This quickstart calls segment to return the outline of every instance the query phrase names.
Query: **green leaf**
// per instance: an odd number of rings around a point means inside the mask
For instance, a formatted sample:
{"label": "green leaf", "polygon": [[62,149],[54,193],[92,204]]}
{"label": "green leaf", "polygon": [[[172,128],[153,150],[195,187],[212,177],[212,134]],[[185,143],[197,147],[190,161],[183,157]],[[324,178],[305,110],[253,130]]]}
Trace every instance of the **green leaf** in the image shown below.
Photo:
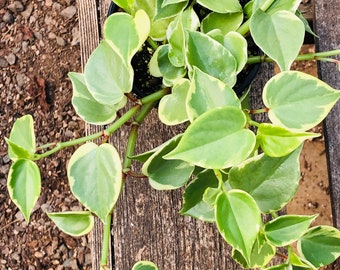
{"label": "green leaf", "polygon": [[268,14],[257,8],[257,11],[251,16],[250,27],[251,34],[256,44],[270,57],[276,61],[282,71],[289,70],[292,63],[297,56],[303,43],[305,30],[303,23],[301,21],[295,14],[288,11],[278,11],[272,14]]}
{"label": "green leaf", "polygon": [[175,4],[183,2],[186,2],[186,0],[163,0],[162,6],[161,6],[162,8],[168,5]]}
{"label": "green leaf", "polygon": [[299,157],[301,150],[301,146],[289,155],[277,158],[270,157],[262,154],[247,160],[243,163],[232,168],[229,173],[229,183],[233,189],[234,188],[243,190],[249,193],[256,201],[262,212],[267,213],[281,209],[282,207],[292,199],[297,189],[300,177],[300,170]]}
{"label": "green leaf", "polygon": [[58,228],[67,234],[74,236],[81,236],[86,234],[90,232],[94,225],[94,218],[91,213],[92,212],[86,211],[75,211],[71,212],[65,212],[47,213],[48,217],[55,223]]}
{"label": "green leaf", "polygon": [[203,19],[201,27],[203,33],[208,33],[213,30],[217,29],[221,30],[221,34],[224,35],[232,31],[236,31],[242,23],[243,19],[243,14],[242,12],[238,13],[232,13],[224,14],[213,12],[209,14]]}
{"label": "green leaf", "polygon": [[183,12],[181,17],[182,21],[182,26],[183,24],[184,29],[193,31],[197,30],[200,25],[200,21],[198,16],[192,6],[188,6]]}
{"label": "green leaf", "polygon": [[134,5],[134,0],[114,0],[112,1],[124,10],[129,13],[132,13]]}
{"label": "green leaf", "polygon": [[267,268],[263,269],[266,270],[292,270],[291,266],[288,264],[284,263],[284,264],[277,265]]}
{"label": "green leaf", "polygon": [[72,82],[73,88],[72,104],[78,115],[85,121],[89,123],[94,124],[100,125],[107,124],[111,122],[116,118],[116,111],[126,104],[126,98],[123,98],[121,102],[123,104],[108,105],[100,103],[94,99],[88,90],[85,81],[83,74],[74,72],[70,72],[68,75]]}
{"label": "green leaf", "polygon": [[220,194],[217,200],[216,207],[216,223],[219,231],[222,236],[232,247],[240,252],[244,257],[248,264],[251,257],[252,248],[256,240],[262,223],[261,218],[261,214],[254,199],[246,192],[239,190],[232,190],[228,192]]}
{"label": "green leaf", "polygon": [[223,45],[216,41],[212,38],[205,34],[197,32],[189,31],[188,42],[187,60],[192,69],[195,66],[204,72],[222,81],[229,86],[233,87],[236,82],[236,73],[237,65],[236,61],[234,57]]}
{"label": "green leaf", "polygon": [[238,250],[234,249],[233,249],[232,253],[232,257],[245,268],[257,268],[262,267],[268,264],[273,257],[275,256],[276,250],[275,246],[271,245],[270,243],[266,242],[264,236],[261,234],[259,234],[254,244],[252,249],[250,259],[248,264],[247,262],[243,256]]}
{"label": "green leaf", "polygon": [[165,190],[176,189],[183,186],[189,179],[195,167],[188,163],[181,160],[167,160],[163,159],[163,156],[173,150],[178,144],[182,136],[176,136],[170,140],[166,143],[160,148],[143,164],[142,171],[145,175],[149,177],[149,182],[151,186],[155,189],[160,190]]}
{"label": "green leaf", "polygon": [[205,112],[211,109],[219,107],[228,106],[233,106],[238,108],[242,108],[240,102],[234,91],[223,82],[209,75],[194,67],[192,77],[192,81],[187,98],[186,102],[187,112],[191,122],[199,116]]}
{"label": "green leaf", "polygon": [[104,39],[119,53],[125,61],[125,64],[128,65],[134,55],[142,45],[145,41],[150,31],[150,21],[148,15],[142,10],[138,10],[135,14],[134,18],[130,15],[126,13],[121,12],[115,13],[108,18],[105,22],[103,32],[104,30]]}
{"label": "green leaf", "polygon": [[304,131],[309,129],[315,126],[323,120],[340,97],[340,91],[335,90],[331,86],[312,76],[298,71],[289,71],[285,72],[282,72],[276,75],[268,81],[264,88],[263,95],[264,105],[270,109],[268,115],[273,124],[286,128]]}
{"label": "green leaf", "polygon": [[292,215],[284,215],[286,216],[281,216],[272,220],[265,224],[264,230],[267,239],[274,245],[280,247],[288,245],[296,241],[306,232],[310,225],[315,219],[317,215],[310,216]]}
{"label": "green leaf", "polygon": [[107,41],[103,40],[93,52],[89,58],[85,66],[84,72],[85,82],[92,97],[100,103],[110,105],[115,105],[121,102],[124,97],[124,93],[130,92],[132,90],[133,76],[133,71],[131,66],[126,64],[126,62],[117,50],[110,46]]}
{"label": "green leaf", "polygon": [[[281,10],[289,11],[293,13],[297,10],[301,2],[301,0],[287,0],[283,1],[274,1],[266,11],[267,12],[270,14],[272,14],[278,11],[283,11]],[[256,10],[262,6],[266,0],[255,0],[253,6],[253,13],[257,11]]]}
{"label": "green leaf", "polygon": [[184,10],[184,9],[188,3],[188,0],[177,2],[179,3],[173,4],[163,5],[164,1],[165,0],[157,0],[156,3],[157,3],[156,7],[156,11],[155,15],[154,20],[155,21],[162,19],[165,19],[173,17],[177,15]]}
{"label": "green leaf", "polygon": [[163,77],[163,84],[168,85],[166,86],[171,86],[179,79],[183,77],[186,73],[186,69],[183,67],[176,67],[173,65],[171,63],[168,56],[169,50],[169,44],[159,46],[153,55],[150,61],[150,74],[156,77]]}
{"label": "green leaf", "polygon": [[305,140],[313,138],[320,136],[320,134],[309,132],[298,132],[290,130],[270,124],[263,123],[259,125],[257,135],[257,139],[264,153],[269,156],[274,157],[279,157],[287,155],[293,151],[302,144]]}
{"label": "green leaf", "polygon": [[238,73],[242,71],[247,62],[248,56],[248,49],[247,51],[248,45],[246,39],[240,34],[236,32],[230,32],[224,36],[223,43],[224,47],[226,47],[231,53],[234,57],[237,63],[237,67],[236,72]]}
{"label": "green leaf", "polygon": [[26,158],[31,159],[34,154],[36,150],[36,144],[34,130],[34,126],[33,119],[31,115],[24,115],[16,120],[14,123],[10,133],[9,139],[5,139],[8,145],[8,154],[10,158],[14,161],[20,158]]}
{"label": "green leaf", "polygon": [[180,159],[204,168],[219,169],[230,167],[240,163],[247,158],[252,151],[255,145],[255,136],[253,132],[244,128],[246,123],[246,118],[241,109],[229,106],[227,107],[217,108],[210,110],[199,117],[191,124],[185,132],[178,146],[164,158],[168,159]]}
{"label": "green leaf", "polygon": [[288,246],[288,259],[289,263],[293,266],[292,270],[303,269],[316,269],[312,264],[305,259],[303,258],[301,258],[296,254],[291,246]]}
{"label": "green leaf", "polygon": [[158,270],[158,268],[153,262],[147,261],[140,261],[136,263],[135,263],[132,269],[133,270]]}
{"label": "green leaf", "polygon": [[215,211],[213,205],[206,202],[204,198],[205,193],[208,188],[217,188],[219,183],[215,175],[213,170],[204,170],[196,176],[194,180],[189,183],[184,192],[183,197],[183,204],[182,208],[180,212],[183,215],[188,215],[201,220],[209,222],[215,222]]}
{"label": "green leaf", "polygon": [[188,117],[186,109],[186,99],[187,95],[190,85],[190,81],[186,79],[179,79],[173,87],[172,89],[172,93],[163,97],[160,101],[158,108],[158,112],[159,118],[164,124],[169,125],[176,125],[184,122],[188,120]]}
{"label": "green leaf", "polygon": [[239,2],[238,0],[221,0],[217,1],[205,0],[197,0],[197,3],[213,11],[220,13],[229,13],[242,12],[242,7]]}
{"label": "green leaf", "polygon": [[305,29],[305,31],[317,38],[319,38],[319,36],[315,34],[310,26],[308,21],[299,10],[295,10],[297,11],[295,13],[298,18],[303,22]]}
{"label": "green leaf", "polygon": [[175,20],[171,22],[167,30],[167,38],[169,42],[170,45],[168,54],[169,60],[172,64],[173,65],[177,67],[181,67],[185,66],[185,35],[184,28],[182,22],[182,16],[177,16]]}
{"label": "green leaf", "polygon": [[7,186],[9,194],[11,199],[24,215],[26,221],[29,221],[30,215],[39,196],[41,191],[41,179],[40,172],[38,167],[33,161],[25,159],[17,159],[11,166],[9,172]]}
{"label": "green leaf", "polygon": [[107,216],[112,210],[120,194],[122,182],[122,168],[119,155],[116,149],[111,145],[106,143],[99,146],[93,143],[86,143],[77,149],[72,156],[69,162],[67,170],[70,187],[73,194],[80,202],[92,212],[96,214],[104,223]]}
{"label": "green leaf", "polygon": [[298,249],[299,253],[316,267],[319,267],[327,265],[335,261],[340,255],[340,231],[333,227],[329,226],[317,226],[311,228],[308,232],[304,234],[298,242]]}

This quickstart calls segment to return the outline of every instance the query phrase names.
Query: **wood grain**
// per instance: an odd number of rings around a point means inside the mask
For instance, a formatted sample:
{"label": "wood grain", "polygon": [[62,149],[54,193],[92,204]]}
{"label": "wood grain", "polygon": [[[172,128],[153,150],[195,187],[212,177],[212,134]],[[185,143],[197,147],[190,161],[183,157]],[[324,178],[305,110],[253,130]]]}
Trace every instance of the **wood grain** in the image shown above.
{"label": "wood grain", "polygon": [[[340,229],[340,101],[335,106],[324,122],[325,140],[329,177],[330,189],[330,193],[332,205],[332,210],[334,226]],[[340,1],[317,0],[315,3],[315,19],[314,21],[316,34],[321,38],[316,39],[316,45],[317,51],[322,51],[336,49],[340,49],[340,16],[339,12],[340,8]],[[340,75],[335,65],[331,63],[319,62],[318,65],[318,77],[336,89],[340,89]],[[337,259],[337,265],[340,269],[340,259]]]}

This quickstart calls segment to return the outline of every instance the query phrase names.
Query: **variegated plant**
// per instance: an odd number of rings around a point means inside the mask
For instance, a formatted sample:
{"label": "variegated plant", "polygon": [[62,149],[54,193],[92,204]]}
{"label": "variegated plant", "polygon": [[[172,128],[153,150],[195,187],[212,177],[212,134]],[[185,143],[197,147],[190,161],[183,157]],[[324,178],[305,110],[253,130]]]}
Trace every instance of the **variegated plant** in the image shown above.
{"label": "variegated plant", "polygon": [[[233,247],[232,257],[245,268],[278,269],[314,269],[332,263],[340,254],[340,232],[336,228],[325,226],[309,227],[316,216],[287,215],[277,216],[277,212],[293,198],[300,180],[299,157],[303,141],[320,135],[308,131],[323,120],[340,97],[340,92],[318,79],[304,73],[289,70],[293,60],[319,59],[338,54],[340,50],[298,56],[306,32],[310,30],[298,10],[300,0],[251,0],[243,7],[238,0],[195,0],[113,0],[124,11],[113,14],[105,22],[103,39],[88,60],[83,73],[69,73],[73,86],[73,105],[78,115],[88,123],[108,126],[104,131],[71,141],[39,146],[37,152],[32,116],[26,115],[16,121],[7,140],[9,156],[13,161],[8,177],[8,189],[11,197],[28,221],[34,205],[40,194],[40,173],[35,161],[48,156],[66,147],[81,144],[71,158],[67,170],[71,191],[88,210],[83,212],[47,213],[61,230],[75,236],[87,233],[92,229],[94,215],[98,216],[105,225],[103,258],[101,268],[106,267],[111,215],[123,185],[123,180],[131,169],[131,158],[143,162],[142,173],[149,178],[150,185],[157,190],[166,190],[184,187],[182,214],[215,223],[222,236]],[[265,61],[275,61],[282,71],[267,82],[263,90],[264,108],[249,108],[243,100],[248,93],[240,98],[234,92],[237,76],[246,66]],[[144,154],[134,155],[137,127],[158,101],[159,120],[168,125],[187,123],[187,130]],[[144,43],[148,43],[153,52],[149,65],[151,75],[162,78],[160,89],[155,89],[154,93],[139,99],[132,98],[134,71],[131,60]],[[121,161],[116,149],[106,142],[106,137],[134,118],[124,162]],[[266,266],[275,255],[278,247],[286,247],[287,254],[285,263],[272,267]],[[258,56],[248,55],[248,40],[250,36],[265,55]],[[267,113],[271,123],[258,123],[250,117],[258,113]],[[153,263],[143,261],[136,264],[133,269],[158,269]],[[117,112],[127,104],[129,98],[134,105],[117,119]],[[261,220],[263,214],[271,214],[272,220],[266,223]],[[88,141],[102,137],[103,143],[98,145]],[[200,20],[196,10],[205,10]],[[297,241],[297,251],[290,246]]]}

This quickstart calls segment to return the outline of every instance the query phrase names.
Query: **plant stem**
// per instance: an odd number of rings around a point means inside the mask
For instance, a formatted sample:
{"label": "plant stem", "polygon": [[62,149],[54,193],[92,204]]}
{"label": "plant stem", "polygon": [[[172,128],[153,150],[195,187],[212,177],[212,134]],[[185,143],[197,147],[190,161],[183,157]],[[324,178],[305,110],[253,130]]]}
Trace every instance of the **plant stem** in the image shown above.
{"label": "plant stem", "polygon": [[149,44],[153,49],[154,50],[156,51],[158,47],[157,43],[149,37],[148,36],[147,41]]}
{"label": "plant stem", "polygon": [[106,132],[110,135],[113,133],[126,123],[131,118],[137,113],[141,106],[142,105],[137,105],[135,106],[129,110],[116,121],[108,127],[105,131]]}
{"label": "plant stem", "polygon": [[[326,57],[338,55],[340,54],[340,49],[335,49],[337,50],[332,50],[330,51],[313,53],[305,54],[298,55],[295,61],[317,60],[328,61],[336,63],[339,61],[335,59],[326,58]],[[262,55],[258,56],[252,56],[248,58],[247,64],[252,64],[264,62],[273,62],[275,61],[271,58],[265,55]]]}
{"label": "plant stem", "polygon": [[110,213],[107,217],[105,222],[104,225],[103,231],[102,248],[102,252],[101,256],[100,265],[102,267],[104,267],[108,265],[109,248],[110,242],[110,235],[111,225],[112,213]]}
{"label": "plant stem", "polygon": [[171,89],[169,88],[164,88],[145,97],[141,99],[140,100],[141,104],[146,105],[144,104],[152,103],[159,100],[164,96],[170,93],[171,91]]}
{"label": "plant stem", "polygon": [[134,152],[137,139],[138,131],[139,126],[154,107],[156,102],[152,102],[154,103],[149,103],[142,107],[139,113],[135,118],[135,120],[132,124],[132,125],[128,140],[123,163],[123,172],[125,173],[129,171],[131,166],[132,160],[129,158],[134,155]]}
{"label": "plant stem", "polygon": [[[121,117],[107,128],[106,130],[102,131],[83,137],[72,140],[65,142],[60,142],[56,144],[56,146],[52,149],[41,154],[35,154],[33,160],[40,160],[40,159],[51,155],[59,151],[64,148],[77,145],[80,144],[86,143],[88,141],[94,140],[99,138],[104,135],[110,135],[118,129],[123,125],[132,117],[136,114],[141,106],[142,105],[136,105],[128,111]],[[46,146],[41,146],[44,147]]]}

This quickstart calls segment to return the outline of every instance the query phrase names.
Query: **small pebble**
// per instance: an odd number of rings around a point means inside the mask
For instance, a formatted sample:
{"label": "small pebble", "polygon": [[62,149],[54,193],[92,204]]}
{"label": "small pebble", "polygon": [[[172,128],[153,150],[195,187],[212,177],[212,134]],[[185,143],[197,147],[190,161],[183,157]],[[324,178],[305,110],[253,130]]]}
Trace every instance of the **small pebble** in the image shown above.
{"label": "small pebble", "polygon": [[26,80],[27,77],[23,74],[19,73],[16,75],[16,78],[17,84],[20,88],[21,87],[25,84]]}
{"label": "small pebble", "polygon": [[9,64],[5,58],[0,56],[0,68],[4,68],[8,67]]}
{"label": "small pebble", "polygon": [[24,4],[23,6],[22,2],[18,1],[14,1],[12,4],[8,5],[8,9],[15,13],[20,12],[22,12],[24,9]]}
{"label": "small pebble", "polygon": [[31,16],[33,9],[33,5],[31,4],[29,4],[25,10],[26,11],[24,11],[20,14],[26,19],[27,19]]}
{"label": "small pebble", "polygon": [[6,11],[2,18],[3,22],[8,23],[10,24],[14,22],[14,17],[10,11]]}
{"label": "small pebble", "polygon": [[56,41],[58,45],[63,47],[63,46],[67,45],[66,44],[65,40],[61,37],[56,37]]}
{"label": "small pebble", "polygon": [[75,7],[74,6],[70,6],[66,8],[61,11],[61,15],[65,18],[67,19],[71,19],[76,13],[77,11]]}
{"label": "small pebble", "polygon": [[12,53],[10,54],[6,57],[6,59],[9,64],[10,65],[14,65],[16,60],[16,56]]}

